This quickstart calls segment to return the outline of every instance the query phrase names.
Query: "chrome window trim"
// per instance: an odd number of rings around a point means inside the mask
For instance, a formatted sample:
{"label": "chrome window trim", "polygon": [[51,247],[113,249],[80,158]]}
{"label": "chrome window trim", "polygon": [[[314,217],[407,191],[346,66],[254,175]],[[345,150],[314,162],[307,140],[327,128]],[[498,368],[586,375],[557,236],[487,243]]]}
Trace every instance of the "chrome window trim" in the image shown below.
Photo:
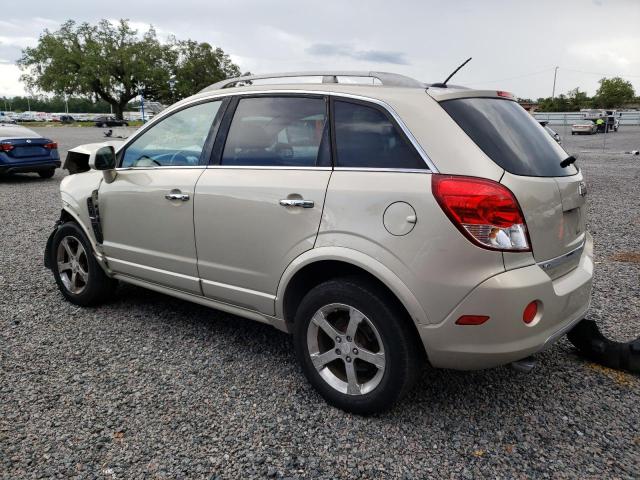
{"label": "chrome window trim", "polygon": [[386,168],[364,167],[335,167],[334,170],[339,171],[346,171],[369,172],[383,172],[406,173],[411,173],[430,174],[434,173],[433,171],[424,169],[398,168]]}
{"label": "chrome window trim", "polygon": [[[189,100],[183,103],[179,102],[169,107],[155,117],[148,123],[142,127],[124,142],[117,151],[118,152],[125,148],[139,136],[158,122],[167,116],[171,115],[174,111],[186,108],[193,104],[202,103],[205,101],[214,101],[228,96],[245,97],[260,95],[297,94],[298,95],[324,95],[339,98],[349,98],[372,103],[377,105],[383,108],[392,116],[423,160],[431,173],[438,173],[438,170],[432,161],[396,111],[390,105],[384,101],[379,99],[360,95],[317,89],[310,90],[296,89],[266,89],[264,90],[255,90],[239,92],[224,92],[218,91]],[[300,167],[303,168],[314,168],[312,167]]]}
{"label": "chrome window trim", "polygon": [[168,169],[204,169],[208,166],[204,165],[190,166],[179,166],[163,165],[165,166],[159,165],[161,166],[144,166],[138,167],[134,166],[128,167],[118,167],[114,170],[118,171],[139,170],[147,170]]}
{"label": "chrome window trim", "polygon": [[311,166],[307,167],[303,166],[261,166],[239,165],[207,165],[206,168],[213,169],[224,169],[247,170],[302,170],[325,171],[331,171],[333,167],[324,166],[320,167],[316,166]]}

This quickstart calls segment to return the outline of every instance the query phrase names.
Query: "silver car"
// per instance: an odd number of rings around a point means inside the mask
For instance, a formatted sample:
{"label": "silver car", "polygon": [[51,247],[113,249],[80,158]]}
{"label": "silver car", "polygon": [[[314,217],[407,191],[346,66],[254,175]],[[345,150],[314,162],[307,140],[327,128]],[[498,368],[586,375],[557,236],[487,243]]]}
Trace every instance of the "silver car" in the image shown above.
{"label": "silver car", "polygon": [[[399,75],[376,72],[313,72],[320,83],[294,83],[303,74],[282,74],[278,84],[259,85],[265,77],[245,77],[216,84],[166,109],[122,144],[90,144],[71,150],[64,165],[72,173],[61,181],[62,214],[48,242],[44,259],[66,299],[81,306],[97,305],[112,296],[119,280],[269,324],[293,335],[294,351],[307,378],[328,402],[348,411],[364,414],[388,409],[412,387],[425,363],[433,367],[466,370],[489,368],[520,361],[550,346],[585,315],[589,305],[593,271],[592,239],[585,229],[585,181],[575,162],[507,92],[425,84]],[[369,85],[341,83],[341,76],[364,77]]]}
{"label": "silver car", "polygon": [[573,124],[572,123],[571,132],[572,135],[587,134],[589,135],[597,133],[597,127],[596,123],[590,120],[580,120]]}

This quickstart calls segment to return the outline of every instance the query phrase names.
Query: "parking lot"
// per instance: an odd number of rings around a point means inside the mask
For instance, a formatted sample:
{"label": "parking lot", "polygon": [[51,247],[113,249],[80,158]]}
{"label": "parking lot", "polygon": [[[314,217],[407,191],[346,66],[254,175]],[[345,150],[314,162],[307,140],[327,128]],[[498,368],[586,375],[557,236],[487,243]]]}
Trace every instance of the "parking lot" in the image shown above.
{"label": "parking lot", "polygon": [[[255,477],[324,478],[638,478],[640,474],[640,378],[584,361],[565,338],[540,356],[537,368],[527,376],[506,368],[472,372],[425,370],[418,387],[389,413],[363,419],[329,407],[305,380],[296,363],[290,337],[270,327],[128,285],[120,285],[117,301],[95,309],[82,309],[64,301],[42,259],[46,240],[61,209],[58,188],[65,171],[46,181],[30,173],[0,180],[0,478],[251,478]],[[572,137],[567,128],[557,127],[568,153],[575,153],[588,181],[589,228],[595,239],[596,274],[590,318],[597,320],[605,334],[619,341],[640,336],[640,158],[623,152],[640,149],[640,127],[625,127],[616,133]],[[102,128],[59,127],[35,130],[59,143],[62,158],[73,145],[103,140]]]}

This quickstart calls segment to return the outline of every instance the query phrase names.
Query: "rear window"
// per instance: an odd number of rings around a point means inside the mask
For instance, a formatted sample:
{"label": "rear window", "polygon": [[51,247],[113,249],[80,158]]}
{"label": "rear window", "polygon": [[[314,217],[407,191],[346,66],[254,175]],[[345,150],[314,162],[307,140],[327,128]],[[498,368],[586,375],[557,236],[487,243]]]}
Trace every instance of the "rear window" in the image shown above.
{"label": "rear window", "polygon": [[516,175],[542,177],[554,177],[574,175],[578,171],[574,165],[563,168],[559,165],[568,155],[545,131],[532,116],[514,101],[491,98],[465,98],[446,101],[439,103],[445,110],[465,132],[494,162],[507,171]]}

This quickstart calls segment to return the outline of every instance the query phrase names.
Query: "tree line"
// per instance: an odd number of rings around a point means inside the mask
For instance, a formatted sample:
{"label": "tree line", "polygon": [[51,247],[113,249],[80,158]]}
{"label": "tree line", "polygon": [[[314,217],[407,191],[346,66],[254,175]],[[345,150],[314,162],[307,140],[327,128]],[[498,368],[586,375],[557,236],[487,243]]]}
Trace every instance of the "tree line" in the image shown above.
{"label": "tree line", "polygon": [[39,95],[35,96],[28,96],[4,97],[0,98],[0,110],[18,112],[37,111],[61,113],[66,111],[68,105],[68,113],[108,113],[111,111],[108,103],[102,100],[97,101],[84,97],[68,97],[65,104],[65,97],[58,95],[50,96]]}
{"label": "tree line", "polygon": [[580,91],[577,87],[564,94],[561,94],[555,97],[539,98],[534,102],[528,99],[522,100],[529,102],[538,104],[537,111],[546,112],[560,112],[577,111],[588,108],[605,109],[615,109],[624,107],[629,104],[640,103],[640,98],[636,97],[634,89],[631,83],[619,77],[604,78],[599,81],[599,87],[596,93],[593,97],[589,97],[586,92]]}
{"label": "tree line", "polygon": [[90,99],[96,108],[102,108],[106,104],[111,106],[115,115],[120,119],[128,103],[141,93],[147,99],[169,104],[198,92],[202,88],[226,78],[240,75],[240,69],[222,49],[191,40],[179,40],[172,36],[162,43],[158,38],[155,29],[151,27],[141,35],[130,25],[128,20],[123,19],[116,23],[103,19],[95,25],[68,20],[56,31],[45,30],[41,35],[36,46],[25,48],[18,64],[23,71],[21,78],[29,90],[44,92],[60,97],[69,96]]}

